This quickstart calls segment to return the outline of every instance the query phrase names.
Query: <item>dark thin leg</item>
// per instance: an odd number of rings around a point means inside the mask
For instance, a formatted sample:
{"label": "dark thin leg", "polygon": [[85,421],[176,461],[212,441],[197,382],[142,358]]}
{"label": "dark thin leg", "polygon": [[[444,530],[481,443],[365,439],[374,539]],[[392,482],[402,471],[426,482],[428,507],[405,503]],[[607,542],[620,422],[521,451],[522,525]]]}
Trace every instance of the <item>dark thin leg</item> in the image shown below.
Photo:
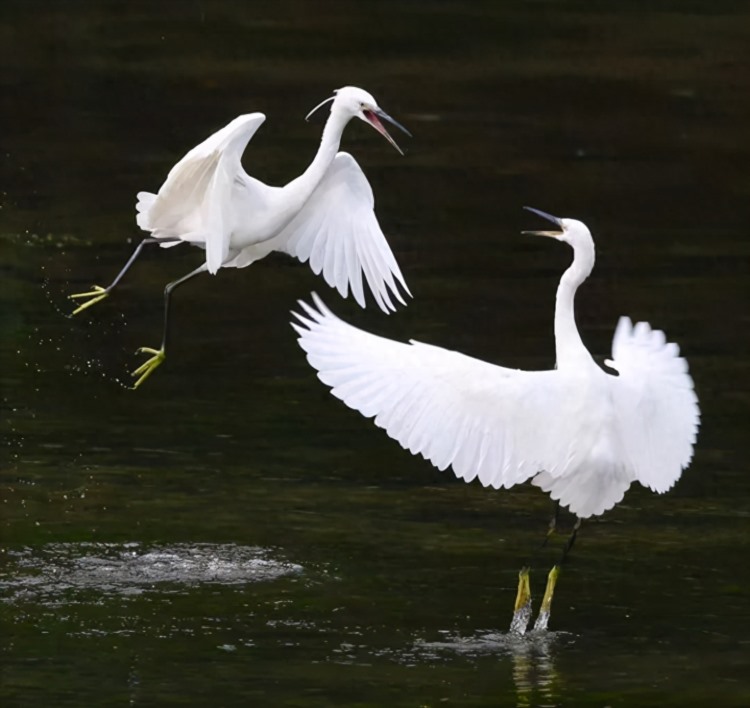
{"label": "dark thin leg", "polygon": [[133,387],[138,388],[165,359],[169,330],[169,310],[171,295],[175,289],[195,276],[207,270],[205,263],[198,268],[179,279],[170,283],[165,287],[164,294],[164,325],[161,349],[157,350],[151,348],[145,347],[140,348],[137,353],[152,354],[151,358],[135,370],[132,375],[138,378]]}
{"label": "dark thin leg", "polygon": [[[533,564],[533,556],[519,574],[519,581],[514,612],[510,628],[511,634],[524,635],[532,614],[532,606],[530,590],[530,569]],[[555,566],[549,577],[542,607],[545,619],[541,620],[538,618],[534,629],[546,627],[546,622],[548,618],[554,586],[560,570]],[[538,555],[545,547],[556,529],[560,511],[560,502],[553,500],[553,513],[548,526],[548,530],[543,541],[537,549],[534,556]]]}
{"label": "dark thin leg", "polygon": [[139,255],[145,245],[157,243],[174,242],[181,240],[177,238],[158,238],[148,237],[143,239],[134,251],[124,266],[110,285],[105,288],[108,293],[117,285],[125,274],[130,268]]}
{"label": "dark thin leg", "polygon": [[547,533],[538,550],[544,549],[549,540],[554,533],[556,529],[560,511],[560,502],[553,500],[553,514],[550,520]]}
{"label": "dark thin leg", "polygon": [[89,291],[80,293],[76,293],[69,296],[72,300],[86,300],[74,310],[73,315],[78,314],[87,309],[108,296],[132,265],[139,255],[144,246],[149,244],[180,241],[176,238],[167,238],[159,239],[151,237],[143,239],[134,251],[124,266],[109,286],[105,288],[96,285]]}
{"label": "dark thin leg", "polygon": [[580,517],[577,517],[576,522],[570,535],[563,549],[559,564],[562,565],[571,549],[572,549],[575,543],[577,536],[577,534],[581,526],[582,520]]}
{"label": "dark thin leg", "polygon": [[560,502],[553,500],[553,512],[549,522],[548,529],[543,540],[533,553],[529,557],[524,567],[528,568],[532,568],[541,551],[546,547],[550,539],[555,533],[560,513]]}
{"label": "dark thin leg", "polygon": [[577,517],[576,522],[570,535],[563,549],[559,562],[550,570],[539,614],[534,626],[534,631],[543,631],[547,629],[551,611],[551,606],[556,584],[563,564],[574,544],[582,522],[581,518]]}
{"label": "dark thin leg", "polygon": [[[546,586],[539,614],[534,625],[534,631],[543,631],[547,629],[555,587],[563,564],[574,545],[582,522],[581,518],[577,517],[572,531],[564,547],[559,561],[549,572]],[[529,589],[529,568],[525,567],[520,573],[516,604],[510,630],[513,633],[523,635],[526,631],[527,626],[531,616],[531,601]],[[560,503],[555,501],[553,514],[546,537],[537,552],[544,548],[556,528],[559,515]]]}
{"label": "dark thin leg", "polygon": [[168,326],[169,318],[169,310],[172,292],[178,287],[199,274],[207,270],[206,263],[177,280],[170,283],[165,287],[164,294],[164,315],[163,336],[161,348],[162,352],[165,352],[167,343],[169,330]]}

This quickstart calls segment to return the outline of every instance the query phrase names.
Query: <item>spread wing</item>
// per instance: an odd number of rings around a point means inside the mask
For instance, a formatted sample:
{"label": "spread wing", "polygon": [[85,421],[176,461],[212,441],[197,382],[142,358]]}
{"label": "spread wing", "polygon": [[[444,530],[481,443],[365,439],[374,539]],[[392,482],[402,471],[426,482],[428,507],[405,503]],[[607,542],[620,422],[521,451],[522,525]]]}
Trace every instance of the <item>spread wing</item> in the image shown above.
{"label": "spread wing", "polygon": [[143,191],[138,196],[136,223],[143,229],[151,232],[156,237],[176,237],[186,241],[205,243],[208,269],[212,273],[216,272],[229,254],[230,230],[224,226],[224,219],[230,207],[234,180],[242,170],[241,156],[249,141],[266,118],[261,112],[240,116],[188,152],[170,171],[157,196]]}
{"label": "spread wing", "polygon": [[392,252],[374,214],[374,200],[372,190],[360,167],[351,155],[341,151],[335,157],[324,176],[304,206],[278,237],[277,249],[298,258],[302,262],[309,261],[314,274],[322,273],[327,283],[346,298],[349,289],[360,306],[365,307],[362,277],[363,273],[377,304],[386,313],[396,309],[391,299],[392,294],[401,304],[406,304],[397,286],[396,280],[406,293],[410,293]]}
{"label": "spread wing", "polygon": [[659,493],[665,492],[672,487],[691,460],[700,420],[698,401],[685,359],[680,356],[677,344],[667,342],[663,331],[654,330],[644,321],[633,326],[629,318],[623,316],[619,321],[613,340],[613,360],[606,363],[619,371],[619,377],[612,379],[615,415],[619,416],[617,427],[636,479],[642,484]]}
{"label": "spread wing", "polygon": [[404,344],[367,333],[340,320],[313,294],[316,309],[300,301],[305,315],[294,313],[299,322],[292,324],[309,361],[332,394],[373,421],[413,454],[420,454],[441,470],[451,466],[457,476],[469,482],[477,476],[484,486],[508,487],[529,479],[542,469],[555,471],[569,460],[575,440],[570,417],[565,415],[567,401],[575,399],[574,386],[556,371],[526,372],[499,367],[452,351],[416,342]]}

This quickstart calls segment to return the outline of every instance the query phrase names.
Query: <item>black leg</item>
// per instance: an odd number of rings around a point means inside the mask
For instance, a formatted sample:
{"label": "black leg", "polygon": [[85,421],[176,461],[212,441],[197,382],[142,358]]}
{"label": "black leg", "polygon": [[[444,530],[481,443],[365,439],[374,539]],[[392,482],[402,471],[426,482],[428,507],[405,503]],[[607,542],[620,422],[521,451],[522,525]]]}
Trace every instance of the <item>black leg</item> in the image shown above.
{"label": "black leg", "polygon": [[110,285],[105,288],[98,286],[93,286],[93,290],[85,292],[73,294],[68,297],[75,300],[88,298],[88,300],[76,308],[72,314],[75,315],[90,307],[108,296],[110,292],[114,289],[139,256],[144,246],[155,243],[174,242],[181,240],[177,238],[160,238],[147,237],[142,240],[131,255],[125,265],[117,275]]}
{"label": "black leg", "polygon": [[568,554],[574,546],[577,536],[579,530],[581,526],[582,520],[579,516],[578,518],[577,516],[575,524],[571,533],[563,549],[559,563],[561,566],[566,559]]}
{"label": "black leg", "polygon": [[550,520],[547,533],[539,548],[540,550],[544,548],[553,534],[555,533],[559,518],[560,508],[560,502],[553,500],[553,514]]}
{"label": "black leg", "polygon": [[109,286],[105,289],[108,293],[117,285],[125,274],[130,268],[140,254],[144,246],[151,244],[158,243],[161,241],[176,241],[180,239],[168,239],[144,238],[136,248],[124,266]]}
{"label": "black leg", "polygon": [[574,545],[582,522],[581,518],[577,517],[572,531],[563,549],[559,562],[551,570],[548,576],[547,584],[544,595],[539,614],[534,626],[534,631],[544,631],[547,627],[551,611],[551,605],[557,580],[563,564]]}
{"label": "black leg", "polygon": [[[532,607],[530,589],[530,569],[533,564],[533,556],[520,572],[514,612],[510,628],[511,634],[524,635],[532,614]],[[556,529],[560,511],[560,502],[553,500],[553,511],[545,537],[534,555],[535,556],[546,546]],[[546,605],[543,605],[543,611],[546,606],[547,617],[554,587],[559,570],[554,570],[548,578],[547,589],[545,593],[545,599]],[[538,617],[535,629],[540,627],[540,622]]]}
{"label": "black leg", "polygon": [[131,373],[135,377],[139,377],[135,383],[133,388],[138,388],[165,359],[169,332],[169,310],[172,292],[179,286],[183,284],[197,275],[207,270],[207,265],[204,263],[203,265],[179,279],[170,283],[165,287],[164,294],[164,316],[163,335],[161,348],[158,350],[146,347],[141,347],[136,353],[141,353],[152,354],[151,358]]}
{"label": "black leg", "polygon": [[165,353],[167,344],[169,328],[169,310],[172,292],[181,285],[194,277],[207,270],[207,266],[205,264],[185,275],[177,280],[170,283],[165,287],[164,294],[164,315],[163,336],[161,349]]}

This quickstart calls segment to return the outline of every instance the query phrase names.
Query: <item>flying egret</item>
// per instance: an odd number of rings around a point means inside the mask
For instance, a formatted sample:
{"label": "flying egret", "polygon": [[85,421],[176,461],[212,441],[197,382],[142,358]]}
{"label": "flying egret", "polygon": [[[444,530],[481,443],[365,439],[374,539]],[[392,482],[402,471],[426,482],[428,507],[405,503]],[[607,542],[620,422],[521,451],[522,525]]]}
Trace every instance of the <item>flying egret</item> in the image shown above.
{"label": "flying egret", "polygon": [[[619,374],[615,376],[599,367],[583,344],[575,323],[574,298],[577,288],[591,273],[595,259],[594,242],[588,229],[582,222],[528,209],[558,226],[558,230],[523,232],[567,242],[573,249],[573,261],[562,277],[557,290],[554,324],[557,367],[547,371],[522,371],[489,364],[457,352],[414,341],[406,344],[373,335],[339,320],[314,293],[314,307],[300,301],[303,311],[292,324],[310,363],[334,396],[373,421],[410,452],[421,455],[442,471],[450,465],[457,476],[468,482],[476,478],[485,486],[505,488],[530,480],[577,516],[576,526],[562,554],[569,552],[581,519],[601,514],[619,503],[634,480],[660,494],[672,488],[692,458],[700,415],[692,378],[676,344],[667,342],[664,333],[622,316],[614,332],[612,360],[605,363]],[[521,571],[512,630],[523,634],[531,614],[528,568]],[[560,564],[550,572],[537,627],[545,628]]]}
{"label": "flying egret", "polygon": [[84,301],[72,314],[77,314],[105,298],[121,279],[146,245],[155,243],[166,249],[184,242],[206,249],[206,263],[165,287],[163,340],[160,349],[142,348],[137,351],[152,357],[133,372],[137,389],[166,357],[170,295],[175,288],[204,271],[214,274],[222,267],[243,268],[277,250],[309,262],[311,269],[346,298],[349,288],[356,301],[364,308],[363,273],[378,306],[387,313],[396,309],[390,295],[405,305],[396,280],[406,294],[411,295],[373,211],[374,201],[372,190],[362,170],[352,156],[338,150],[344,128],[354,116],[371,125],[404,155],[382,123],[385,119],[410,136],[409,132],[380,108],[372,95],[361,89],[347,85],[312,109],[306,119],[328,102],[332,104],[317,153],[304,173],[283,187],[271,187],[246,174],[241,165],[242,152],[266,117],[260,112],[240,116],[187,153],[170,171],[158,194],[138,192],[137,224],[152,235],[140,243],[122,270],[107,288],[96,286],[90,291],[69,296]]}

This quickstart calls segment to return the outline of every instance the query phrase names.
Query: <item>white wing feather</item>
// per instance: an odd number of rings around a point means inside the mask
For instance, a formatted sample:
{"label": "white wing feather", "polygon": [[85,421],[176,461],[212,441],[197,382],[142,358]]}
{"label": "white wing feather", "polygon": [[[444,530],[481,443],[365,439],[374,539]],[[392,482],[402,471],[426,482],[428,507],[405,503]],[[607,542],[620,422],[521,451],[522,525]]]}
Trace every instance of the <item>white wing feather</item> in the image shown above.
{"label": "white wing feather", "polygon": [[591,367],[571,372],[558,370],[527,372],[495,366],[452,351],[411,341],[409,345],[378,337],[348,325],[332,314],[315,294],[317,310],[301,302],[305,315],[295,314],[300,323],[293,323],[309,362],[334,395],[373,421],[406,449],[422,455],[441,470],[451,466],[458,477],[470,482],[476,476],[484,486],[508,487],[529,479],[582,518],[603,513],[619,502],[634,479],[660,493],[672,487],[691,458],[699,419],[697,401],[686,365],[674,345],[666,343],[664,335],[641,322],[634,329],[626,317],[620,321],[614,339],[612,365],[620,371],[619,378],[607,374],[591,361]]}
{"label": "white wing feather", "polygon": [[208,269],[212,273],[216,272],[228,256],[231,232],[225,227],[223,216],[230,207],[234,179],[242,169],[241,156],[249,141],[266,118],[262,113],[253,113],[240,116],[188,152],[171,170],[157,195],[146,192],[138,193],[137,222],[142,229],[149,231],[156,237],[175,237],[194,243],[205,243]]}
{"label": "white wing feather", "polygon": [[622,445],[636,479],[642,484],[659,493],[663,493],[672,487],[691,460],[700,420],[700,413],[692,379],[689,374],[686,360],[680,356],[677,344],[667,342],[663,331],[654,330],[644,321],[633,326],[629,318],[623,316],[618,323],[613,340],[613,361],[606,362],[621,374],[612,383],[617,424],[622,440]]}
{"label": "white wing feather", "polygon": [[374,200],[372,190],[363,172],[352,156],[341,151],[336,156],[323,177],[301,210],[274,240],[274,249],[286,252],[304,262],[309,260],[310,266],[315,274],[322,274],[327,283],[338,290],[342,297],[346,297],[349,289],[360,306],[365,307],[362,272],[377,303],[384,312],[396,311],[390,295],[394,295],[402,304],[406,304],[397,286],[397,280],[406,293],[410,293],[392,252],[374,214]]}
{"label": "white wing feather", "polygon": [[345,323],[330,312],[317,296],[313,295],[318,311],[300,301],[306,316],[295,314],[301,324],[293,323],[309,362],[318,372],[319,379],[332,388],[332,394],[367,417],[375,417],[374,422],[409,451],[420,454],[442,470],[451,465],[456,475],[468,482],[477,477],[484,486],[507,487],[527,480],[544,468],[561,473],[570,458],[571,437],[566,429],[571,418],[563,414],[568,400],[574,398],[573,384],[555,371],[527,372],[495,366],[453,351],[415,342],[403,344],[370,334]]}

